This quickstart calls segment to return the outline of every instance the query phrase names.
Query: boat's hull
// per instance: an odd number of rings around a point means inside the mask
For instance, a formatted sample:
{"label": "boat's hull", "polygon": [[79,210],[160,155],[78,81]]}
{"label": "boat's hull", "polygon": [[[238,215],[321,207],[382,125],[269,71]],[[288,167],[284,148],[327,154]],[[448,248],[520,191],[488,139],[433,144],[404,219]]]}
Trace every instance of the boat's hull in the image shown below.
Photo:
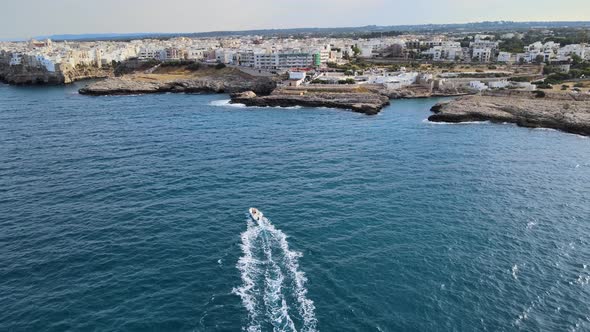
{"label": "boat's hull", "polygon": [[249,211],[250,216],[252,219],[253,220],[259,223],[261,222],[263,218],[263,214],[258,210],[254,208],[250,208]]}

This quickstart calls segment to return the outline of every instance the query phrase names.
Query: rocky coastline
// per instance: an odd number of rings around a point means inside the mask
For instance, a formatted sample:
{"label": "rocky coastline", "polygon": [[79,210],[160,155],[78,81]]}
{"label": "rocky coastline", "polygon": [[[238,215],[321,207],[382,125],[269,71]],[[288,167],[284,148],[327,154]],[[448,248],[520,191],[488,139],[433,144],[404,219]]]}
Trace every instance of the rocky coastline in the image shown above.
{"label": "rocky coastline", "polygon": [[488,121],[496,123],[513,123],[519,126],[531,128],[549,128],[590,137],[590,95],[552,92],[506,91],[498,91],[477,95],[460,97],[454,100],[434,105],[431,110],[435,114],[429,117],[429,121],[454,123],[478,121]]}
{"label": "rocky coastline", "polygon": [[385,106],[390,104],[389,98],[381,94],[372,92],[311,92],[304,90],[289,90],[277,89],[272,94],[259,96],[254,91],[232,94],[230,102],[244,104],[247,106],[270,107],[287,107],[294,106],[317,107],[326,107],[352,110],[352,111],[369,115],[374,115],[379,113]]}
{"label": "rocky coastline", "polygon": [[22,66],[10,66],[2,64],[0,67],[0,81],[8,84],[17,85],[54,85],[69,84],[79,80],[112,77],[114,72],[109,68],[100,68],[88,66],[73,67],[65,65],[56,68],[56,71],[51,72],[42,68]]}
{"label": "rocky coastline", "polygon": [[401,88],[397,90],[388,90],[384,89],[382,93],[392,99],[424,99],[428,98],[451,97],[456,97],[468,95],[473,93],[463,90],[459,89],[455,89],[439,90],[429,89],[419,85]]}
{"label": "rocky coastline", "polygon": [[217,72],[194,78],[186,77],[175,79],[162,79],[158,78],[129,76],[117,77],[95,82],[79,90],[79,94],[96,96],[103,95],[149,94],[169,92],[174,93],[198,93],[202,92],[217,93],[233,93],[247,91],[255,91],[262,94],[269,94],[276,88],[276,82],[270,78],[262,77],[252,77],[237,71],[228,68]]}

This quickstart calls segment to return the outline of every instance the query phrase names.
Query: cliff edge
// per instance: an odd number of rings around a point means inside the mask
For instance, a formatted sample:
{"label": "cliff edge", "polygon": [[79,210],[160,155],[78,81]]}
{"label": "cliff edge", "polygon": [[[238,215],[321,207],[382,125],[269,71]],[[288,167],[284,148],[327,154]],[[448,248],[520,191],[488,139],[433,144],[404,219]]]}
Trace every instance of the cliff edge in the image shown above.
{"label": "cliff edge", "polygon": [[507,91],[505,92],[492,92],[481,95],[461,97],[449,102],[436,104],[431,110],[436,114],[429,117],[429,121],[436,122],[447,122],[454,123],[474,121],[489,121],[499,123],[514,123],[519,126],[533,128],[550,128],[581,135],[590,136],[590,95],[584,94],[557,93],[547,93],[540,91]]}
{"label": "cliff edge", "polygon": [[181,68],[174,71],[163,70],[147,74],[133,74],[115,78],[111,78],[93,83],[79,90],[79,94],[92,95],[111,95],[134,94],[143,94],[169,92],[178,93],[184,92],[189,93],[205,92],[222,93],[231,93],[247,91],[251,90],[261,94],[270,94],[276,86],[276,82],[270,78],[262,77],[254,77],[232,68],[216,69],[212,68],[199,70],[194,73]]}
{"label": "cliff edge", "polygon": [[369,115],[374,115],[379,113],[385,105],[389,105],[390,102],[388,97],[376,92],[370,91],[358,91],[354,89],[341,90],[317,89],[307,88],[295,89],[277,89],[272,94],[264,96],[259,96],[255,93],[251,91],[238,94],[233,94],[231,97],[232,103],[240,103],[248,106],[271,107],[287,107],[294,106],[317,107],[326,107],[353,110],[352,111]]}

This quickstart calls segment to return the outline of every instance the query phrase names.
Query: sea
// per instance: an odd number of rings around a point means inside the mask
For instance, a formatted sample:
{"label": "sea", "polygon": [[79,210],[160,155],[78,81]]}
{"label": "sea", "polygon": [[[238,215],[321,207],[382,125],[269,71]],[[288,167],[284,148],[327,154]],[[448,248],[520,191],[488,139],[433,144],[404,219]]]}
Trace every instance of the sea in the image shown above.
{"label": "sea", "polygon": [[[440,124],[427,122],[430,107],[440,99],[395,100],[376,117],[328,108],[253,108],[229,104],[228,94],[168,94],[92,97],[77,94],[83,82],[64,87],[16,87],[0,84],[0,331],[556,331],[590,331],[590,139],[562,132],[488,123]],[[266,216],[259,224],[249,219],[248,208],[257,206]]]}

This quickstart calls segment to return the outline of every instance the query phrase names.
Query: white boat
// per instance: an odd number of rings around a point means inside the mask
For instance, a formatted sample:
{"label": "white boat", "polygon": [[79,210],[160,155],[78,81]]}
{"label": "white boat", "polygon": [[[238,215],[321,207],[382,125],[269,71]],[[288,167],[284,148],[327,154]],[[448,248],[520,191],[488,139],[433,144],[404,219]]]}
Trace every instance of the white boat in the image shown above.
{"label": "white boat", "polygon": [[258,209],[254,208],[250,208],[249,211],[250,215],[253,220],[257,222],[261,222],[263,217],[263,214]]}

